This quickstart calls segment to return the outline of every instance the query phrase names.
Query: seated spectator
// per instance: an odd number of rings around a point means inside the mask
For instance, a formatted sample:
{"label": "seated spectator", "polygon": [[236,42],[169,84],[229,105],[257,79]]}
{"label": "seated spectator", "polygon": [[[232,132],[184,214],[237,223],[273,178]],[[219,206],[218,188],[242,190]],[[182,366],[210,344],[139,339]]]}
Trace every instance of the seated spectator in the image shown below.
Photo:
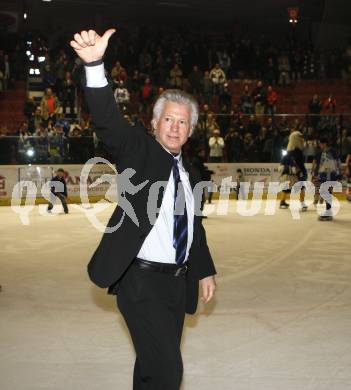
{"label": "seated spectator", "polygon": [[219,112],[217,116],[217,122],[221,131],[222,136],[225,137],[229,130],[230,125],[232,117],[230,107],[229,107],[225,104],[224,103],[221,107]]}
{"label": "seated spectator", "polygon": [[262,161],[265,162],[273,162],[274,160],[274,149],[276,140],[275,139],[272,135],[268,134],[262,147]]}
{"label": "seated spectator", "polygon": [[56,82],[56,78],[57,78],[55,74],[52,70],[50,64],[45,64],[44,69],[42,72],[42,75],[43,85],[45,89],[49,88],[54,89],[55,87]]}
{"label": "seated spectator", "polygon": [[253,99],[251,94],[249,90],[249,86],[250,85],[246,84],[244,85],[244,89],[240,97],[239,103],[240,109],[244,114],[252,114],[253,112]]}
{"label": "seated spectator", "polygon": [[225,138],[225,142],[226,152],[228,162],[238,162],[241,160],[242,148],[242,140],[238,131],[233,128],[230,128],[228,133]]}
{"label": "seated spectator", "polygon": [[284,54],[279,57],[278,61],[279,79],[279,85],[289,85],[290,83],[290,72],[291,70],[289,58],[286,54]]}
{"label": "seated spectator", "polygon": [[258,153],[258,159],[256,160],[263,162],[269,162],[271,156],[270,151],[268,147],[268,141],[270,137],[269,136],[268,131],[266,127],[262,127],[255,141],[256,141],[256,146]]}
{"label": "seated spectator", "polygon": [[204,104],[202,110],[200,111],[199,118],[197,125],[192,136],[195,139],[201,141],[204,147],[207,148],[208,139],[212,134],[214,129],[219,127],[215,120],[214,114],[209,108],[209,104]]}
{"label": "seated spectator", "polygon": [[49,151],[50,163],[55,164],[63,163],[62,162],[65,155],[65,146],[66,138],[64,134],[62,126],[58,125],[57,125],[49,132],[48,137]]}
{"label": "seated spectator", "polygon": [[216,119],[215,115],[211,112],[208,112],[207,117],[204,123],[206,134],[207,139],[212,135],[215,129],[219,129],[219,126],[216,120]]}
{"label": "seated spectator", "polygon": [[68,134],[69,137],[71,137],[75,131],[76,133],[77,129],[80,134],[82,131],[82,127],[78,120],[76,119],[74,119],[70,124],[70,128]]}
{"label": "seated spectator", "polygon": [[111,78],[114,80],[118,81],[122,80],[124,82],[128,81],[127,80],[127,73],[125,69],[125,68],[122,67],[119,61],[116,61],[115,66],[112,68],[111,73]]}
{"label": "seated spectator", "polygon": [[58,118],[56,122],[57,125],[61,125],[63,128],[63,129],[65,136],[67,136],[70,130],[70,123],[66,118],[64,113],[62,113],[58,115]]}
{"label": "seated spectator", "polygon": [[207,69],[204,73],[204,76],[202,82],[202,92],[204,97],[204,101],[208,104],[210,104],[212,99],[213,89],[213,85],[212,81],[210,77],[210,74],[208,70]]}
{"label": "seated spectator", "polygon": [[36,109],[36,105],[33,98],[29,96],[29,93],[27,96],[27,99],[24,106],[24,114],[26,117],[27,118],[30,131],[32,132],[35,130],[34,117]]}
{"label": "seated spectator", "polygon": [[217,163],[219,163],[223,161],[223,155],[224,149],[225,143],[224,145],[224,140],[220,135],[220,131],[218,128],[213,131],[213,136],[209,138],[209,152],[210,162]]}
{"label": "seated spectator", "polygon": [[351,138],[350,136],[347,128],[342,128],[341,131],[341,136],[338,136],[336,143],[340,152],[340,158],[342,162],[346,161],[346,158],[351,151]]}
{"label": "seated spectator", "polygon": [[269,117],[267,118],[266,127],[267,129],[269,134],[271,135],[275,134],[274,133],[277,129],[277,125],[273,117]]}
{"label": "seated spectator", "polygon": [[75,106],[76,88],[75,86],[70,72],[66,72],[65,77],[62,83],[62,111],[65,115],[66,113],[66,107],[69,106],[70,110],[70,114],[73,115],[75,114]]}
{"label": "seated spectator", "polygon": [[152,64],[152,57],[150,53],[148,52],[147,48],[144,48],[142,52],[139,56],[139,68],[142,73],[150,75],[151,74]]}
{"label": "seated spectator", "polygon": [[261,125],[256,116],[255,115],[251,115],[249,118],[249,120],[246,127],[248,133],[252,134],[255,138],[260,133],[261,129]]}
{"label": "seated spectator", "polygon": [[36,157],[36,162],[41,163],[47,163],[48,161],[49,154],[48,139],[48,132],[44,124],[43,124],[39,126],[34,135],[34,141]]}
{"label": "seated spectator", "polygon": [[82,140],[82,134],[79,127],[74,127],[68,138],[69,148],[69,157],[71,162],[74,163],[83,163],[83,159],[81,155],[83,149]]}
{"label": "seated spectator", "polygon": [[[17,161],[21,164],[25,164],[31,161],[28,151],[33,149],[33,143],[32,145],[33,139],[32,134],[28,132],[28,125],[23,122],[20,128],[19,127],[17,142]],[[8,161],[6,162],[4,163],[8,163]]]}
{"label": "seated spectator", "polygon": [[332,114],[336,112],[336,101],[335,97],[331,94],[327,98],[324,103],[324,107],[323,107],[325,112],[330,113]]}
{"label": "seated spectator", "polygon": [[54,66],[52,70],[54,71],[54,75],[56,76],[56,80],[55,85],[53,88],[53,90],[59,99],[62,97],[62,93],[63,81],[65,77],[66,72],[69,71],[70,67],[66,53],[62,50],[61,51],[58,60],[56,61]]}
{"label": "seated spectator", "polygon": [[201,93],[202,87],[202,80],[203,76],[202,73],[197,65],[194,65],[193,68],[188,77],[188,80],[190,85],[191,93],[195,95],[199,95]]}
{"label": "seated spectator", "polygon": [[129,106],[130,100],[130,95],[122,80],[120,82],[119,80],[117,87],[114,92],[114,96],[117,103],[121,111],[127,111]]}
{"label": "seated spectator", "polygon": [[305,143],[303,151],[305,162],[310,163],[314,160],[316,155],[318,151],[318,142],[316,138],[313,133],[313,128],[309,128],[305,138]]}
{"label": "seated spectator", "polygon": [[140,100],[141,106],[140,108],[142,113],[149,115],[151,111],[151,105],[153,101],[154,97],[154,90],[151,84],[151,80],[148,76],[145,80],[140,92]]}
{"label": "seated spectator", "polygon": [[320,118],[319,116],[323,108],[323,105],[318,95],[319,94],[315,94],[310,102],[308,106],[310,114],[312,114],[311,121],[311,125],[316,129],[319,122]]}
{"label": "seated spectator", "polygon": [[33,129],[30,129],[30,131],[34,132],[39,126],[43,121],[44,120],[41,114],[41,109],[40,107],[36,107],[33,119]]}
{"label": "seated spectator", "polygon": [[228,110],[231,110],[232,106],[232,95],[229,89],[228,83],[224,83],[223,85],[223,89],[220,93],[219,98],[219,105],[228,107]]}
{"label": "seated spectator", "polygon": [[216,63],[213,69],[210,71],[209,76],[212,82],[213,88],[213,93],[215,94],[219,94],[223,91],[224,85],[226,81],[226,76],[223,70],[220,66],[219,63]]}
{"label": "seated spectator", "polygon": [[221,69],[223,69],[224,73],[227,74],[231,66],[231,59],[227,51],[220,51],[222,52],[218,52],[217,55],[219,63]]}
{"label": "seated spectator", "polygon": [[42,118],[46,121],[50,119],[56,120],[56,116],[59,111],[60,105],[59,101],[55,94],[53,92],[51,88],[47,88],[43,97],[40,104]]}
{"label": "seated spectator", "polygon": [[2,51],[0,51],[0,92],[4,91],[5,89],[5,80],[4,82],[5,76],[5,66],[3,58]]}
{"label": "seated spectator", "polygon": [[263,115],[265,110],[266,100],[266,92],[264,87],[262,81],[258,81],[257,84],[256,88],[252,91],[252,96],[254,104],[254,110],[256,115],[259,116]]}
{"label": "seated spectator", "polygon": [[139,93],[141,88],[143,84],[143,79],[138,69],[135,69],[132,76],[129,81],[130,91],[133,93]]}
{"label": "seated spectator", "polygon": [[273,58],[274,57],[269,56],[265,65],[265,81],[268,83],[266,84],[275,85],[277,81],[277,68],[276,63]]}
{"label": "seated spectator", "polygon": [[[0,155],[0,159],[1,163],[2,163],[7,160],[3,157],[6,155],[6,157],[11,154],[11,150],[13,141],[10,138],[12,137],[8,137],[10,134],[6,125],[0,125],[0,138],[1,142]],[[10,161],[10,159],[9,159],[6,161]]]}
{"label": "seated spectator", "polygon": [[257,151],[255,141],[253,135],[250,133],[245,133],[242,146],[243,150],[242,161],[247,162],[256,162],[257,158]]}
{"label": "seated spectator", "polygon": [[8,89],[8,85],[10,80],[10,66],[9,57],[7,53],[1,52],[0,59],[0,91],[5,91]]}
{"label": "seated spectator", "polygon": [[169,78],[170,87],[173,88],[179,89],[182,88],[183,80],[183,73],[178,64],[176,63],[170,71],[170,80]]}
{"label": "seated spectator", "polygon": [[267,103],[266,110],[267,114],[271,115],[273,116],[277,111],[277,103],[278,97],[277,93],[270,84],[267,89]]}
{"label": "seated spectator", "polygon": [[29,125],[28,121],[23,121],[20,126],[17,132],[18,135],[25,135],[29,136],[33,134],[29,131]]}

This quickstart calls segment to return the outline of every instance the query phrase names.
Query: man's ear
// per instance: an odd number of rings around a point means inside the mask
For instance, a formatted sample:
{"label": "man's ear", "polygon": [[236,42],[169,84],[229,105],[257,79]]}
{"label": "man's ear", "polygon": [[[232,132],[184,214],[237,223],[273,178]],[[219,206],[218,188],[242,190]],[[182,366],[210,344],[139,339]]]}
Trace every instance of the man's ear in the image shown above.
{"label": "man's ear", "polygon": [[152,119],[151,123],[153,134],[156,134],[157,128],[157,123],[156,119]]}

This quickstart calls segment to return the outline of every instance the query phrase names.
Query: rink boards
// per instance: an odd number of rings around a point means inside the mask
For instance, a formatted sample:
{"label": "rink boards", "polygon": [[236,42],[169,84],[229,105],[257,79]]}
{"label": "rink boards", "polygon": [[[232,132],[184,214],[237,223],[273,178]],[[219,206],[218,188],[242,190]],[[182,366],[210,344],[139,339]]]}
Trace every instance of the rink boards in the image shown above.
{"label": "rink boards", "polygon": [[[38,203],[45,201],[45,194],[43,194],[45,185],[52,177],[56,169],[61,168],[65,169],[68,194],[69,201],[74,203],[85,202],[88,200],[93,202],[102,198],[108,194],[108,200],[114,202],[117,198],[116,172],[113,166],[105,164],[84,165],[14,165],[0,166],[0,205],[9,205],[12,199],[17,199],[30,196],[35,198]],[[243,181],[251,183],[252,189],[256,182],[262,183],[266,191],[270,182],[279,182],[279,163],[207,163],[207,167],[215,173],[211,176],[213,181],[218,187],[213,189],[218,191],[223,183],[228,181],[236,182],[236,169],[241,169],[243,173]],[[312,164],[306,164],[309,172]],[[27,184],[30,183],[30,192]],[[343,183],[343,187],[346,188],[346,183]],[[99,180],[103,176],[103,180]]]}

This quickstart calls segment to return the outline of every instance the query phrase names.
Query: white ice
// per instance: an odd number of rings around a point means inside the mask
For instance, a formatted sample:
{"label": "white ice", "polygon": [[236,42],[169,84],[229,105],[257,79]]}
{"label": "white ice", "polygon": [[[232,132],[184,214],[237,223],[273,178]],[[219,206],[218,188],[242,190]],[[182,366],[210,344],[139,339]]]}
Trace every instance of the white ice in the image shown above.
{"label": "white ice", "polygon": [[[187,316],[182,346],[185,370],[182,390],[351,390],[351,205],[342,201],[339,213],[332,222],[319,222],[313,207],[298,219],[293,219],[289,210],[277,210],[274,216],[263,215],[262,208],[258,215],[246,217],[236,213],[237,202],[230,201],[229,215],[212,214],[204,221],[210,246],[218,271],[216,300],[205,306],[201,302],[196,316]],[[57,205],[51,218],[40,215],[36,206],[29,215],[29,226],[22,225],[19,216],[8,207],[0,207],[0,282],[2,289],[0,296],[0,390],[97,390],[106,389],[127,390],[132,388],[132,376],[134,353],[123,319],[116,309],[115,300],[90,282],[86,273],[86,266],[101,237],[101,233],[93,227],[84,214],[81,207],[70,205],[70,215],[61,214]],[[112,211],[112,205],[102,212],[104,222]]]}

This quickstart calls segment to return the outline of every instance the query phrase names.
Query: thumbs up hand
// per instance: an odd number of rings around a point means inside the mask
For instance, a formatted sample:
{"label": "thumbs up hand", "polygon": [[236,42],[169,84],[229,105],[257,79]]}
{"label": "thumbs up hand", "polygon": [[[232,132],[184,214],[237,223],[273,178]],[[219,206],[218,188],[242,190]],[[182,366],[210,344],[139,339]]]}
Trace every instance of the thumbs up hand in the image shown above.
{"label": "thumbs up hand", "polygon": [[80,58],[86,63],[96,61],[102,59],[108,45],[108,42],[110,38],[116,30],[114,29],[109,29],[101,36],[96,33],[96,31],[92,30],[86,31],[84,30],[74,35],[74,40],[71,41],[70,44]]}

